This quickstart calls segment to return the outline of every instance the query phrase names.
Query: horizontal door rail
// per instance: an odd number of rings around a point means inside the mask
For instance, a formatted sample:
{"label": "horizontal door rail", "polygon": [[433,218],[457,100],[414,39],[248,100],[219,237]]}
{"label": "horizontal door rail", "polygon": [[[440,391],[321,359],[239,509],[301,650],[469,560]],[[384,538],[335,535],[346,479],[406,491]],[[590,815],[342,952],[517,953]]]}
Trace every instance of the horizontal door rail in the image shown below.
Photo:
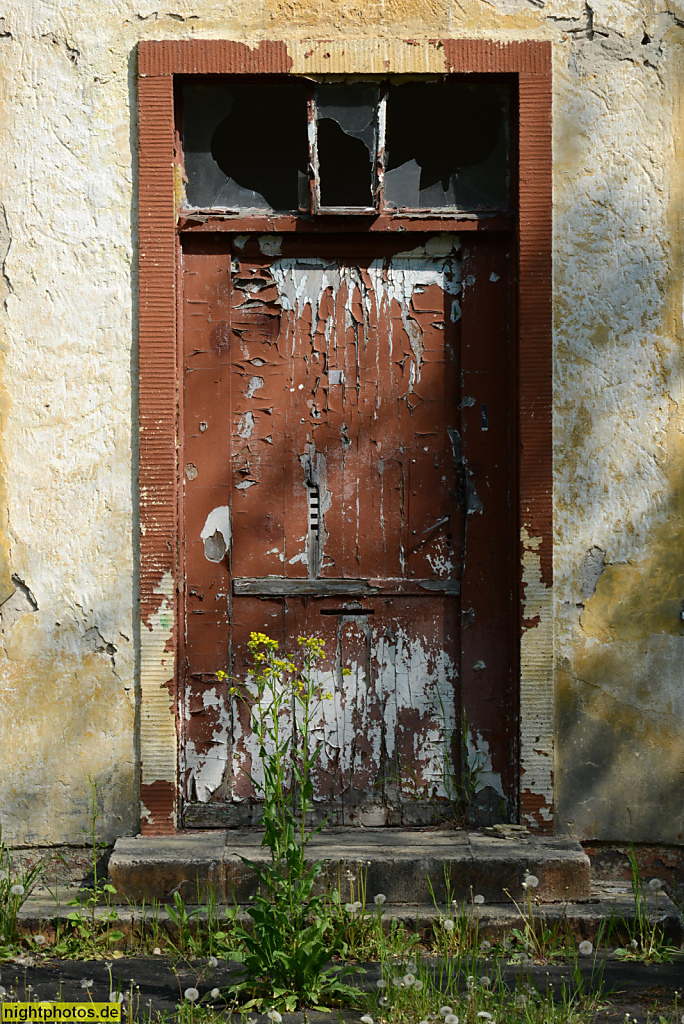
{"label": "horizontal door rail", "polygon": [[238,577],[233,580],[233,595],[239,596],[276,597],[300,596],[323,597],[366,597],[375,595],[392,596],[426,596],[437,593],[453,596],[460,594],[460,579],[443,580],[431,579],[406,580],[401,578],[355,579],[302,579],[271,576],[256,578]]}

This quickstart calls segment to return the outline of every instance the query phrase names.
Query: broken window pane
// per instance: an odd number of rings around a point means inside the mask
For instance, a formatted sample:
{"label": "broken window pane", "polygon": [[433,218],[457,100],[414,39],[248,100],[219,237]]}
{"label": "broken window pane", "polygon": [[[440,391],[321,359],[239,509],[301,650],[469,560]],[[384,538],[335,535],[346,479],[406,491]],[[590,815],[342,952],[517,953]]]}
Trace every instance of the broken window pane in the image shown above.
{"label": "broken window pane", "polygon": [[365,83],[325,83],[317,86],[315,91],[317,148],[319,172],[320,206],[324,208],[336,207],[349,208],[372,208],[375,203],[375,172],[377,148],[377,124],[379,89],[377,85]]}
{"label": "broken window pane", "polygon": [[505,85],[488,82],[466,82],[462,81],[399,84],[388,87],[385,156],[384,205],[391,208],[456,208],[462,210],[505,208],[508,204],[508,94]]}
{"label": "broken window pane", "polygon": [[186,85],[183,89],[183,144],[189,206],[203,208],[220,207],[291,211],[308,207],[306,103],[306,87],[303,83],[258,85]]}

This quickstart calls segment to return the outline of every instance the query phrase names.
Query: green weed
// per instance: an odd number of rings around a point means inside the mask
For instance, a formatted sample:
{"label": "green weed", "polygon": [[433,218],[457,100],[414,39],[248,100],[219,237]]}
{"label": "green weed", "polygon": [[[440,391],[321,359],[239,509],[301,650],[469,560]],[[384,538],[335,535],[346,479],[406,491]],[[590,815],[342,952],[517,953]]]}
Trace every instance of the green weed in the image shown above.
{"label": "green weed", "polygon": [[663,897],[661,879],[652,878],[647,887],[656,899],[652,924],[649,916],[646,899],[646,891],[637,860],[636,851],[633,847],[628,856],[630,862],[631,882],[634,901],[634,924],[621,917],[621,930],[629,936],[627,945],[616,948],[614,952],[617,957],[624,960],[640,960],[644,962],[656,963],[672,962],[675,955],[679,952],[678,948],[665,942],[662,928],[658,922],[658,900]]}
{"label": "green weed", "polygon": [[17,918],[21,908],[28,898],[34,885],[44,869],[44,865],[42,861],[27,870],[18,872],[13,871],[11,855],[0,829],[0,960],[8,959],[12,956],[19,941],[19,933],[17,927]]}
{"label": "green weed", "polygon": [[[322,861],[308,863],[307,844],[325,825],[312,826],[307,822],[313,799],[312,770],[320,755],[321,745],[312,743],[312,717],[322,701],[330,697],[316,680],[316,663],[324,657],[324,642],[317,638],[298,637],[300,652],[298,662],[278,655],[278,643],[263,634],[252,632],[249,643],[255,669],[250,681],[231,687],[231,693],[249,706],[264,777],[262,783],[252,780],[263,797],[263,845],[270,852],[270,862],[263,866],[242,858],[258,878],[259,888],[248,911],[254,925],[250,931],[237,924],[235,932],[242,946],[243,976],[227,993],[246,1007],[294,1010],[300,1006],[320,1006],[353,1001],[357,992],[343,981],[346,970],[327,967],[331,955],[327,937],[331,930],[330,912],[324,897],[313,890],[323,868]],[[285,730],[283,711],[292,713],[293,729]]]}
{"label": "green weed", "polygon": [[389,947],[397,956],[408,956],[411,950],[419,941],[418,935],[408,930],[404,923],[392,918],[387,923],[383,917],[386,898],[384,894],[374,894],[372,905],[367,903],[367,877],[368,865],[361,861],[356,864],[356,873],[349,869],[344,872],[344,882],[340,875],[329,893],[327,907],[331,923],[331,932],[329,936],[330,950],[343,960],[361,962],[379,959],[383,951]]}
{"label": "green weed", "polygon": [[498,960],[484,960],[475,951],[467,955],[442,958],[435,965],[426,960],[384,964],[377,995],[369,1000],[368,1013],[361,1018],[362,1024],[414,1024],[418,1021],[445,1024],[558,1024],[589,1024],[602,1002],[602,982],[600,977],[593,977],[588,987],[576,965],[571,977],[560,981],[560,992],[555,997],[551,988],[542,994],[521,975],[513,989],[503,982]]}

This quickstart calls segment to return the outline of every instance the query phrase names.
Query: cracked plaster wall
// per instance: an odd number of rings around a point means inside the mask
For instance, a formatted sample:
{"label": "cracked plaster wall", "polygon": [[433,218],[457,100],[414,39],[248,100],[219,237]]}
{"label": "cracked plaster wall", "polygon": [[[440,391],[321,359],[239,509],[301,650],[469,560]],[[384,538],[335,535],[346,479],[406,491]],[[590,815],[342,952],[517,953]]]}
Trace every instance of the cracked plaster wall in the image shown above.
{"label": "cracked plaster wall", "polygon": [[0,601],[7,599],[0,624],[0,819],[5,837],[15,844],[79,843],[88,815],[88,773],[100,783],[105,837],[137,830],[136,675],[135,322],[135,44],[142,38],[288,38],[296,64],[305,39],[348,39],[349,61],[363,61],[367,39],[455,36],[554,41],[556,587],[553,606],[528,565],[526,586],[540,624],[526,633],[523,657],[531,665],[554,643],[556,750],[553,745],[554,681],[537,678],[527,728],[530,780],[542,794],[554,766],[558,829],[587,837],[681,842],[676,815],[661,812],[681,786],[684,710],[681,602],[684,597],[682,534],[681,177],[682,4],[676,0],[584,2],[570,0],[264,0],[259,4],[213,0],[117,0],[7,1],[0,12],[2,179],[0,183],[0,303]]}

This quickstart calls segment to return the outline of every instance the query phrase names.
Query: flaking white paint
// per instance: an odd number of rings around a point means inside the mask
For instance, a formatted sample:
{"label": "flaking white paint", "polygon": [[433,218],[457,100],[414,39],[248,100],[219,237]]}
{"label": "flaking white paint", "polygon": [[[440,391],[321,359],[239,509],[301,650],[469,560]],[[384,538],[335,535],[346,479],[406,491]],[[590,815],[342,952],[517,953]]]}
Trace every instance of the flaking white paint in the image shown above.
{"label": "flaking white paint", "polygon": [[175,584],[171,573],[166,573],[155,593],[160,596],[158,607],[141,626],[141,708],[140,729],[142,754],[141,775],[143,785],[150,785],[156,782],[169,782],[175,785],[177,776],[176,728],[174,708],[168,686],[174,680],[175,660],[173,646],[173,597]]}
{"label": "flaking white paint", "polygon": [[[520,745],[521,791],[539,799],[538,815],[542,822],[552,821],[553,811],[554,731],[553,646],[553,613],[552,592],[542,579],[540,552],[541,538],[531,536],[525,528],[520,531],[523,550],[523,615],[528,624],[521,636]],[[535,815],[529,813],[523,814],[523,823],[534,829],[539,822]]]}

